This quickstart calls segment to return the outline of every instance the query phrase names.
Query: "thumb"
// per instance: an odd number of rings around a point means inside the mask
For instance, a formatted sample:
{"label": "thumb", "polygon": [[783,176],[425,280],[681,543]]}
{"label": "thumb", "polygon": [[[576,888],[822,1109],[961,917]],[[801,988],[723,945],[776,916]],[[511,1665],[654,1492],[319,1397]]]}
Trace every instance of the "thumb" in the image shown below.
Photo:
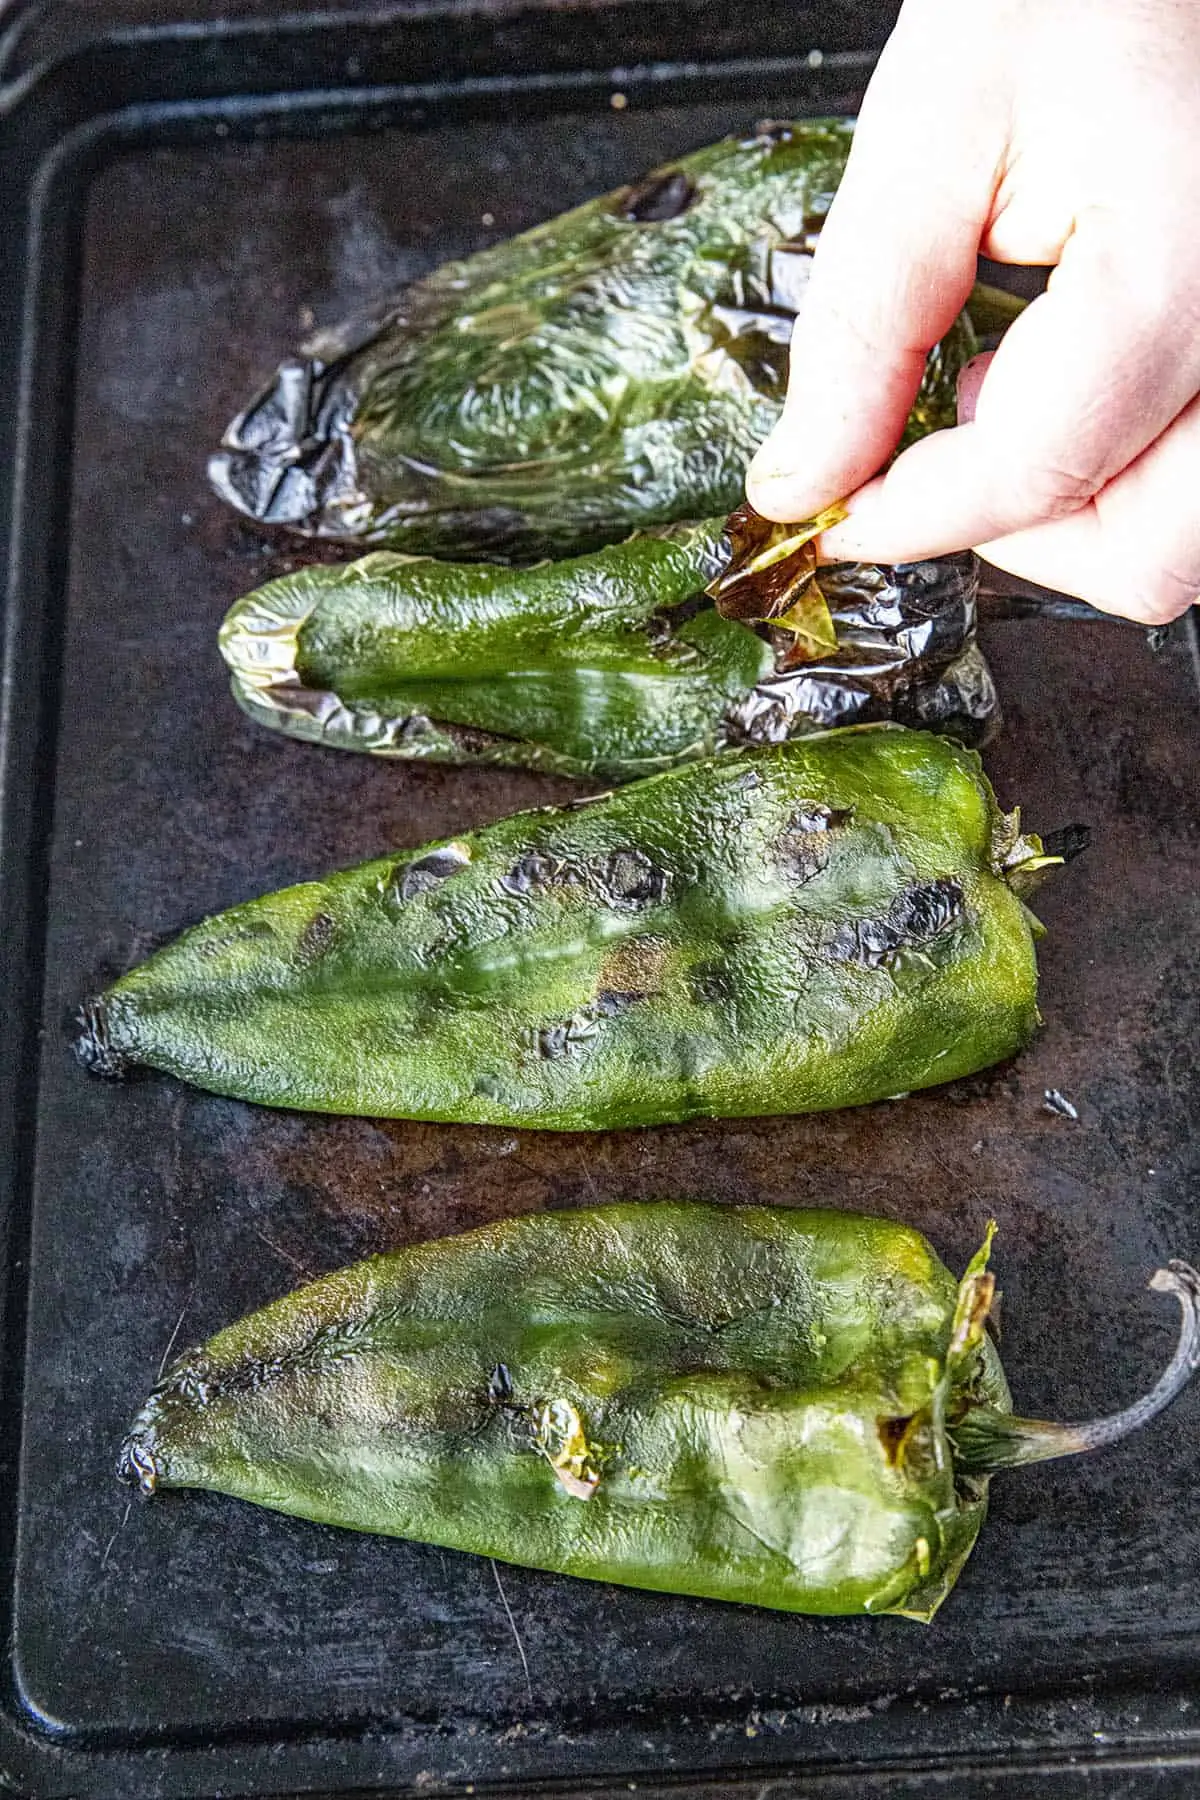
{"label": "thumb", "polygon": [[[804,519],[859,488],[895,450],[922,378],[927,354],[964,306],[975,278],[978,247],[989,217],[1005,149],[1005,127],[985,89],[964,94],[961,69],[940,84],[920,32],[897,30],[867,92],[847,167],[820,238],[806,295],[793,333],[787,398],[782,416],[750,466],[746,490],[753,505],[769,519]],[[960,97],[933,112],[913,104],[913,93],[939,91]]]}

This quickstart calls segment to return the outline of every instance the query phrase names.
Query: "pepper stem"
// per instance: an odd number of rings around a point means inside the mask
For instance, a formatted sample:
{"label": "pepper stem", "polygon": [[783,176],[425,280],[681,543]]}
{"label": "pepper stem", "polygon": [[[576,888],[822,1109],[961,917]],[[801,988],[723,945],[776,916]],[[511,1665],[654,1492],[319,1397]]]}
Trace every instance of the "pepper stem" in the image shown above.
{"label": "pepper stem", "polygon": [[950,1431],[954,1446],[956,1466],[965,1473],[988,1474],[998,1470],[1083,1453],[1114,1443],[1144,1425],[1171,1402],[1200,1367],[1200,1274],[1185,1261],[1174,1260],[1153,1275],[1148,1285],[1154,1291],[1176,1295],[1182,1314],[1179,1342],[1170,1364],[1149,1393],[1115,1414],[1076,1425],[1018,1418],[989,1407],[972,1408]]}

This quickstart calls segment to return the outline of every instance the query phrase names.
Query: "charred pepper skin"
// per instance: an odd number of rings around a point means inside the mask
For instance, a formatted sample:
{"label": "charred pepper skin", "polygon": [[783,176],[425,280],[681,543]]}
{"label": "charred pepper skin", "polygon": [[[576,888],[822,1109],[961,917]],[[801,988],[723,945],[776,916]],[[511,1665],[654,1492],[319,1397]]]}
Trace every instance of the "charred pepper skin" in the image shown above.
{"label": "charred pepper skin", "polygon": [[313,1284],[236,1324],[177,1362],[137,1418],[123,1452],[123,1471],[146,1488],[204,1486],[321,1522],[395,1535],[572,1575],[799,1612],[932,1614],[972,1546],[985,1512],[986,1480],[957,1479],[945,1421],[973,1396],[1007,1410],[1008,1388],[986,1338],[954,1372],[946,1368],[957,1286],[920,1234],[897,1224],[846,1213],[652,1203],[525,1217],[369,1260]]}
{"label": "charred pepper skin", "polygon": [[85,1008],[80,1056],[102,1072],[144,1063],[221,1094],[305,1110],[571,1130],[647,1125],[694,1118],[824,1110],[872,1101],[963,1076],[1017,1052],[1037,1024],[1033,921],[1015,888],[1048,859],[1001,814],[975,755],[933,735],[885,726],[855,728],[688,765],[586,802],[514,816],[465,836],[394,855],[236,907],[188,931]]}
{"label": "charred pepper skin", "polygon": [[302,568],[250,593],[230,610],[219,636],[235,699],[252,720],[306,741],[392,758],[525,767],[622,783],[743,742],[773,742],[836,725],[885,718],[947,730],[966,743],[984,742],[1000,716],[994,685],[974,638],[977,567],[970,555],[892,568],[847,564],[822,575],[838,645],[833,653],[797,668],[778,669],[783,653],[767,632],[722,616],[703,591],[721,568],[727,545],[722,519],[643,533],[584,556],[527,568],[459,564],[378,551],[349,565]]}
{"label": "charred pepper skin", "polygon": [[[219,495],[253,519],[306,533],[449,557],[565,555],[618,539],[639,527],[726,513],[739,503],[746,465],[782,409],[790,328],[804,288],[815,238],[842,173],[852,134],[847,121],[784,124],[706,147],[645,178],[460,262],[448,263],[387,300],[372,314],[310,340],[229,427],[209,472]],[[934,353],[909,425],[910,437],[955,421],[955,375],[977,346],[965,313]]]}
{"label": "charred pepper skin", "polygon": [[409,1538],[584,1578],[810,1614],[901,1614],[927,1622],[951,1589],[983,1522],[990,1473],[1091,1450],[1119,1440],[1167,1407],[1200,1366],[1200,1275],[1180,1261],[1156,1272],[1149,1285],[1178,1299],[1183,1320],[1176,1354],[1152,1390],[1121,1412],[1080,1426],[1017,1418],[985,1323],[995,1287],[987,1266],[993,1228],[958,1285],[920,1234],[898,1223],[845,1212],[647,1203],[524,1217],[372,1259],[325,1278],[248,1317],[177,1361],[140,1412],[124,1445],[118,1471],[150,1494],[160,1487],[207,1487],[314,1521]]}

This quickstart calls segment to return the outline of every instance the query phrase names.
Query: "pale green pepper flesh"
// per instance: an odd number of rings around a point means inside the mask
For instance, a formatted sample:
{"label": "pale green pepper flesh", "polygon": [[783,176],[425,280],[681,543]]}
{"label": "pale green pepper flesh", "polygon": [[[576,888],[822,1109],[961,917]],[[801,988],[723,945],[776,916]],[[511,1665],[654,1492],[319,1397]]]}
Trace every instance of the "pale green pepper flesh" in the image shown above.
{"label": "pale green pepper flesh", "polygon": [[723,619],[703,597],[704,585],[721,565],[722,520],[642,536],[577,559],[525,569],[460,565],[378,551],[346,567],[316,566],[281,577],[236,603],[221,630],[221,644],[238,702],[257,722],[321,744],[399,758],[525,766],[623,781],[718,751],[727,739],[731,712],[775,665],[771,647],[747,627]]}

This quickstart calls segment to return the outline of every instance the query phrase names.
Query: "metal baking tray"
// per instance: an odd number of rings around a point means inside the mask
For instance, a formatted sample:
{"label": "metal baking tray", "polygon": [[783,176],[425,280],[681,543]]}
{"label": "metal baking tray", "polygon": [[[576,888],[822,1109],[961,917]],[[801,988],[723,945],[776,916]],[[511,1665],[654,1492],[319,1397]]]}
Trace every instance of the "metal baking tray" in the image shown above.
{"label": "metal baking tray", "polygon": [[[1166,1358],[1176,1322],[1143,1283],[1169,1253],[1200,1255],[1197,973],[1200,962],[1200,697],[1189,627],[1156,653],[1119,625],[1025,621],[988,628],[1009,722],[986,761],[1002,796],[1038,827],[1089,822],[1094,848],[1044,891],[1043,1033],[1015,1064],[921,1097],[846,1114],[578,1137],[327,1119],[257,1110],[150,1077],[119,1088],[90,1080],[71,1059],[67,1025],[82,995],[193,919],[269,887],[573,792],[548,777],[370,763],[258,734],[230,704],[213,638],[225,606],[289,559],[226,512],[204,484],[203,460],[230,414],[298,336],[449,254],[464,253],[761,115],[853,111],[894,7],[676,3],[452,6],[31,5],[0,7],[0,523],[9,545],[0,749],[0,1227],[6,1283],[0,1426],[0,1781],[29,1796],[199,1796],[434,1789],[844,1796],[1193,1795],[1200,1789],[1200,1391],[1104,1457],[1000,1478],[978,1554],[935,1624],[809,1620],[618,1590],[316,1527],[201,1494],[137,1505],[113,1477],[120,1435],[167,1354],[312,1275],[364,1254],[528,1209],[654,1196],[859,1206],[911,1219],[958,1265],[996,1215],[1007,1363],[1023,1409],[1083,1416],[1137,1393]],[[1045,1110],[1047,1088],[1071,1098],[1077,1122]]]}

